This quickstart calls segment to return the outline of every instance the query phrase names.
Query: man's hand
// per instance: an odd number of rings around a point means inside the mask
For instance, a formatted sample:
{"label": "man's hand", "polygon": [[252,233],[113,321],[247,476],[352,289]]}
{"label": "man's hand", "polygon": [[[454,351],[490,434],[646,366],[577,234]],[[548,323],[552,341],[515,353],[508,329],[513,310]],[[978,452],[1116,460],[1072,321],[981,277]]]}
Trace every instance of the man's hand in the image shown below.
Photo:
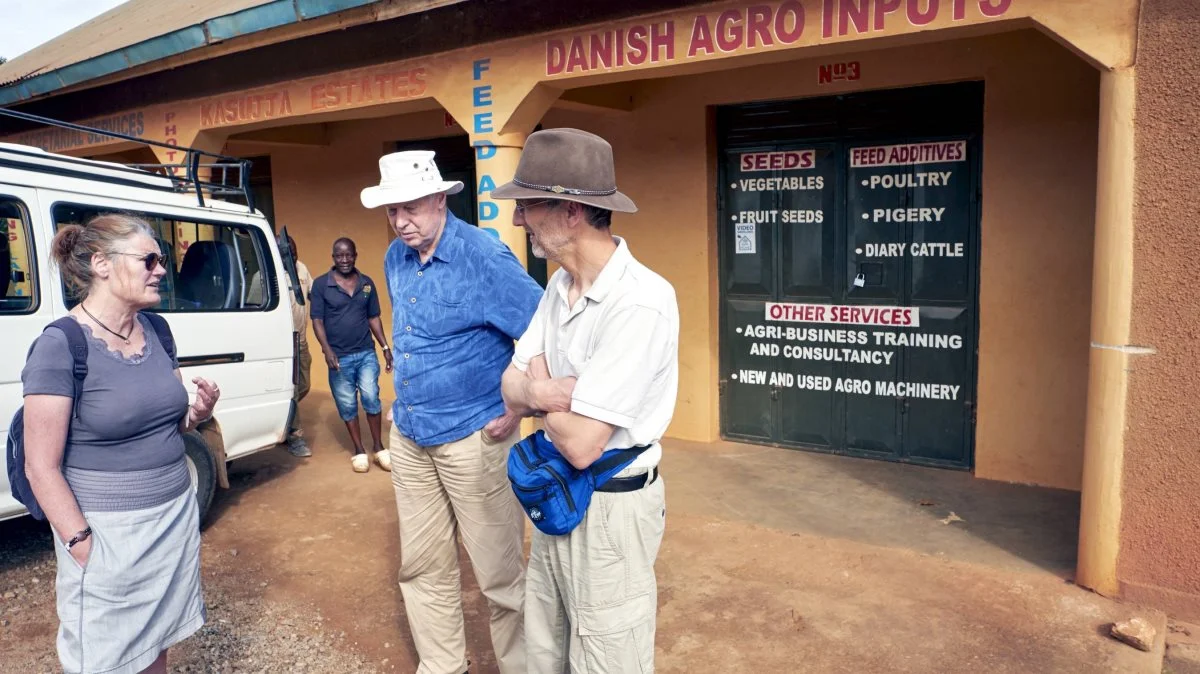
{"label": "man's hand", "polygon": [[546,365],[546,354],[540,354],[533,357],[526,369],[529,394],[533,399],[534,406],[539,412],[533,416],[544,416],[555,411],[571,411],[571,393],[575,393],[575,377],[564,377],[553,380],[550,376],[550,366]]}
{"label": "man's hand", "polygon": [[489,422],[483,429],[483,433],[489,438],[494,441],[500,440],[509,437],[519,425],[521,417],[506,408],[505,413]]}
{"label": "man's hand", "polygon": [[536,380],[531,383],[534,396],[538,409],[544,413],[565,412],[570,412],[573,392],[577,380],[573,376],[564,378]]}
{"label": "man's hand", "polygon": [[502,376],[502,392],[507,410],[518,416],[531,416],[540,417],[549,412],[570,412],[571,400],[576,381],[576,377],[551,378],[544,356],[539,355],[530,361],[526,369],[522,370],[511,363]]}
{"label": "man's hand", "polygon": [[543,353],[530,360],[526,373],[526,377],[531,380],[530,388],[538,408],[542,414],[554,412],[570,412],[571,398],[576,381],[575,377],[569,377],[554,379],[550,375],[547,362]]}
{"label": "man's hand", "polygon": [[393,370],[393,355],[391,349],[384,347],[385,368],[385,372],[390,374]]}
{"label": "man's hand", "polygon": [[337,357],[333,354],[327,351],[324,354],[325,360],[329,369],[336,371],[340,371],[340,366]]}

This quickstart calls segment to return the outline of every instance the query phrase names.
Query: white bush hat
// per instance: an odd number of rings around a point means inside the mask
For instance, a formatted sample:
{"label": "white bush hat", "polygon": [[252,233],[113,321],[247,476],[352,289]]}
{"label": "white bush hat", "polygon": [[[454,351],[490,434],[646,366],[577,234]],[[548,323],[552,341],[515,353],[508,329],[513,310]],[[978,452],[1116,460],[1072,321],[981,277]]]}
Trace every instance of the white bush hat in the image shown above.
{"label": "white bush hat", "polygon": [[450,195],[460,192],[464,186],[461,181],[444,181],[435,162],[433,151],[405,151],[385,155],[379,159],[380,184],[363,189],[360,196],[363,207],[370,209],[385,205],[409,202],[431,194],[443,192]]}

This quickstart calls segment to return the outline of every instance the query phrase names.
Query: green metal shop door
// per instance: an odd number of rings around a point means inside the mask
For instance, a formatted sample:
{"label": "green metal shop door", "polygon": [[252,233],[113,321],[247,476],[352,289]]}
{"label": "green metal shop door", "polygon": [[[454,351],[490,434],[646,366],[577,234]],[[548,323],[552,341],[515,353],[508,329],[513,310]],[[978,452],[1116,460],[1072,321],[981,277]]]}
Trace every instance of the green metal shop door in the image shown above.
{"label": "green metal shop door", "polygon": [[[932,134],[928,120],[897,129],[897,115],[888,116],[892,128],[872,128],[854,116],[869,120],[872,106],[855,97],[775,105],[787,115],[843,110],[836,123],[811,122],[806,130],[771,125],[772,109],[736,110],[727,116],[721,169],[720,238],[722,295],[721,404],[723,436],[733,439],[948,467],[972,467],[977,317],[976,289],[979,209],[978,136],[958,121],[944,134]],[[912,94],[945,101],[945,88]]]}

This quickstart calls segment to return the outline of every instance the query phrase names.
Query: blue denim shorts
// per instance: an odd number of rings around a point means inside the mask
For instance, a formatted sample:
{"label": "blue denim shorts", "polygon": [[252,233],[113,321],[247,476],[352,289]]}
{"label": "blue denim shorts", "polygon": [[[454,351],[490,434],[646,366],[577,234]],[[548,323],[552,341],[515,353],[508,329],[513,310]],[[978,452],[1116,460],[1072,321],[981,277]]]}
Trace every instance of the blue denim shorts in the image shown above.
{"label": "blue denim shorts", "polygon": [[360,396],[363,410],[369,415],[379,415],[382,409],[379,384],[380,366],[376,351],[373,349],[343,356],[338,359],[340,370],[329,370],[329,380],[331,389],[339,414],[343,421],[351,421],[358,416],[358,403]]}

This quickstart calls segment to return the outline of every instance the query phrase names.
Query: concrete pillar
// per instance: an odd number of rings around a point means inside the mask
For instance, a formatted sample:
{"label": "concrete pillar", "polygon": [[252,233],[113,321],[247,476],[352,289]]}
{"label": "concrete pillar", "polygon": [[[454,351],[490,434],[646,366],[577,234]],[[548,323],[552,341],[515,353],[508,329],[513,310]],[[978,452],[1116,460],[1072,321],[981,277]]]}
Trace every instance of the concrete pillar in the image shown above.
{"label": "concrete pillar", "polygon": [[494,188],[511,180],[515,174],[526,137],[524,134],[507,134],[492,138],[473,141],[475,152],[478,185],[472,187],[477,190],[478,209],[478,225],[498,237],[507,244],[524,266],[528,267],[526,237],[524,230],[513,226],[514,202],[510,200],[492,200],[490,194]]}
{"label": "concrete pillar", "polygon": [[[513,225],[515,202],[511,200],[494,200],[490,198],[490,190],[511,180],[515,174],[526,136],[522,134],[507,134],[496,138],[485,140],[472,140],[475,152],[478,185],[472,187],[477,190],[479,227],[499,237],[513,252],[524,267],[529,268],[525,231]],[[540,420],[525,417],[520,424],[520,434],[525,437],[540,428]]]}
{"label": "concrete pillar", "polygon": [[1117,595],[1120,590],[1117,573],[1119,555],[1129,358],[1141,351],[1130,343],[1133,278],[1133,216],[1135,180],[1135,72],[1132,68],[1101,73],[1096,222],[1095,229],[1090,361],[1081,502],[1081,514],[1076,583],[1105,595]]}

